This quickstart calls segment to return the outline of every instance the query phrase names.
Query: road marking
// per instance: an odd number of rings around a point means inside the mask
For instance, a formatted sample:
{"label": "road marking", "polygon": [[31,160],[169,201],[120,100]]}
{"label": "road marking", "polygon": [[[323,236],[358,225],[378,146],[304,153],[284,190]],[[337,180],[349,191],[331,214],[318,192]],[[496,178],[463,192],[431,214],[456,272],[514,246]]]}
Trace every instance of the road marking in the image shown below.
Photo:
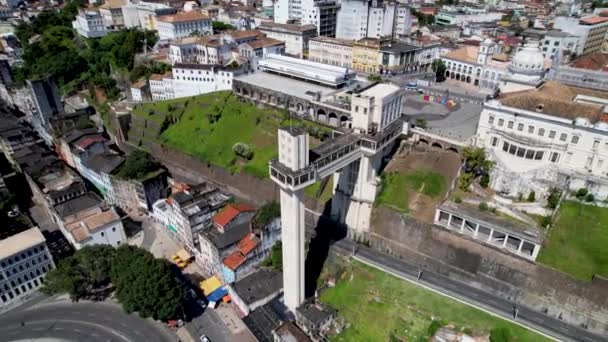
{"label": "road marking", "polygon": [[[53,320],[44,320],[36,321],[33,323],[42,324],[49,323],[53,324],[60,323],[68,323],[86,325],[92,326],[97,328],[108,332],[118,337],[123,340],[129,342],[133,342],[128,337],[117,331],[108,327],[104,326],[100,324],[84,321],[64,319],[57,319]],[[54,330],[66,330],[60,327],[53,327]]]}
{"label": "road marking", "polygon": [[537,328],[522,324],[522,323],[498,314],[491,311],[474,303],[468,302],[446,293],[442,292],[424,284],[416,282],[416,281],[403,276],[397,272],[395,272],[384,267],[371,260],[363,259],[357,255],[352,256],[352,258],[363,263],[378,269],[382,271],[393,275],[399,278],[438,294],[449,298],[459,302],[487,313],[491,315],[510,322],[518,325],[532,331],[544,336],[554,341],[560,342],[560,340],[542,331]]}

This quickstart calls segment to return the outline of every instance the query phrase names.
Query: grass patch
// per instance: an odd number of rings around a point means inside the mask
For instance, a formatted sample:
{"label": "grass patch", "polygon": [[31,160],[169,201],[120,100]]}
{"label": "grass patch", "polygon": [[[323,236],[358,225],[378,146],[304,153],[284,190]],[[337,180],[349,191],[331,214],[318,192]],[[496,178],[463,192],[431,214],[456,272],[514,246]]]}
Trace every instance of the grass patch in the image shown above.
{"label": "grass patch", "polygon": [[332,198],[333,180],[331,176],[322,192],[319,195],[318,193],[320,190],[322,184],[321,180],[305,188],[305,194],[313,198],[317,198],[320,202],[324,203]]}
{"label": "grass patch", "polygon": [[549,236],[540,252],[538,261],[580,279],[589,281],[594,273],[608,277],[608,254],[605,249],[608,244],[608,209],[590,205],[585,205],[572,201],[566,201],[561,206],[557,218],[550,231]]}
{"label": "grass patch", "polygon": [[[228,90],[198,96],[142,105],[134,109],[133,114],[165,127],[159,139],[161,143],[171,148],[179,150],[215,165],[229,169],[235,173],[243,171],[259,177],[268,177],[268,161],[278,155],[277,144],[277,128],[289,125],[289,117],[282,111],[271,109],[260,109],[253,105],[239,102]],[[254,157],[250,160],[235,156],[232,148],[238,141],[253,147]],[[292,119],[294,126],[314,127],[330,132],[330,129],[313,123]],[[311,138],[311,146],[319,142]]]}
{"label": "grass patch", "polygon": [[321,300],[338,310],[339,313],[351,326],[331,340],[338,341],[388,341],[392,340],[411,341],[427,341],[433,331],[437,330],[439,325],[452,324],[460,330],[477,336],[487,334],[493,329],[504,328],[509,330],[512,341],[548,341],[547,339],[524,328],[476,309],[429,291],[364,264],[354,261],[342,275],[334,288],[327,289],[321,296]]}
{"label": "grass patch", "polygon": [[404,213],[409,212],[409,196],[413,193],[417,192],[428,196],[432,198],[436,198],[444,193],[447,187],[445,178],[441,174],[428,170],[413,170],[406,173],[400,173],[394,172],[385,174],[383,178],[382,189],[376,201],[377,205],[384,205]]}

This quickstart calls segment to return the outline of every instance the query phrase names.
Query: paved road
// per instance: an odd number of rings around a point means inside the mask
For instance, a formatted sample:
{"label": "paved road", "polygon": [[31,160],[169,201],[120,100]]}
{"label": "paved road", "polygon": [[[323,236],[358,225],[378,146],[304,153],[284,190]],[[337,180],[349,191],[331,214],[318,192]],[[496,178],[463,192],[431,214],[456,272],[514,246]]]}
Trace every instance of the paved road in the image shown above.
{"label": "paved road", "polygon": [[203,335],[207,336],[212,342],[231,342],[233,337],[231,333],[222,321],[218,314],[212,309],[207,309],[204,313],[187,324],[186,323],[186,328],[193,338],[199,337]]}
{"label": "paved road", "polygon": [[31,306],[18,308],[0,316],[0,340],[8,342],[21,340],[52,339],[67,341],[83,341],[102,342],[115,341],[122,342],[141,341],[160,342],[177,341],[177,337],[156,322],[139,318],[137,315],[124,313],[121,308],[113,304],[99,303],[74,303],[62,301],[54,303],[42,303]]}
{"label": "paved road", "polygon": [[[420,283],[433,289],[485,309],[508,319],[513,319],[515,303],[444,276],[425,271],[421,274]],[[519,305],[517,305],[517,322],[542,332],[559,340],[568,341],[602,342],[608,341],[607,337],[598,336],[580,327],[571,325],[557,319]],[[334,244],[334,248],[343,253],[351,253],[356,247],[356,258],[395,274],[415,281],[419,274],[420,268],[408,264],[403,261],[366,247],[355,244],[352,240],[344,239]]]}

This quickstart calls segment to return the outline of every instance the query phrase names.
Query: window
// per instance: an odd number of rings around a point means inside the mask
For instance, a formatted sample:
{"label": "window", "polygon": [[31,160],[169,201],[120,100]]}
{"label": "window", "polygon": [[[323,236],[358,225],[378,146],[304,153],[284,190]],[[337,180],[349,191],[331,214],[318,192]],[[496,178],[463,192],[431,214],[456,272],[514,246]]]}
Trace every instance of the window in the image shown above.
{"label": "window", "polygon": [[524,148],[520,147],[517,150],[516,156],[517,155],[519,157],[524,157],[525,152],[526,150]]}
{"label": "window", "polygon": [[594,150],[598,148],[599,144],[599,140],[594,140],[593,147]]}
{"label": "window", "polygon": [[503,142],[503,151],[507,152],[509,148],[509,144],[507,142]]}
{"label": "window", "polygon": [[556,131],[552,130],[549,132],[549,138],[554,138],[556,135]]}
{"label": "window", "polygon": [[534,157],[535,160],[542,160],[544,152],[542,151],[537,151]]}
{"label": "window", "polygon": [[490,116],[488,120],[488,122],[489,124],[493,124],[495,118],[492,116]]}
{"label": "window", "polygon": [[514,122],[513,121],[509,121],[508,124],[508,128],[511,129],[513,128]]}
{"label": "window", "polygon": [[579,136],[573,135],[571,139],[571,143],[576,144],[577,144],[579,140]]}
{"label": "window", "polygon": [[567,135],[566,133],[562,133],[560,136],[560,141],[566,141],[567,139]]}
{"label": "window", "polygon": [[555,163],[558,162],[559,158],[559,153],[554,152],[552,153],[550,158],[551,162]]}
{"label": "window", "polygon": [[524,127],[525,126],[521,123],[519,123],[518,126],[517,130],[520,131],[522,131]]}
{"label": "window", "polygon": [[535,127],[533,126],[528,126],[528,133],[533,134],[534,132]]}
{"label": "window", "polygon": [[540,128],[538,132],[539,137],[540,136],[544,136],[545,132],[545,129],[544,128]]}
{"label": "window", "polygon": [[517,150],[517,146],[513,145],[510,145],[509,152],[510,154],[515,155]]}
{"label": "window", "polygon": [[498,138],[496,137],[492,137],[491,144],[493,147],[497,146],[498,140]]}
{"label": "window", "polygon": [[534,157],[534,151],[532,150],[527,150],[526,153],[525,158],[528,159],[533,159]]}
{"label": "window", "polygon": [[103,232],[102,231],[100,235],[103,237],[105,236],[105,233]]}
{"label": "window", "polygon": [[501,128],[504,124],[504,119],[499,119],[498,122],[498,124]]}

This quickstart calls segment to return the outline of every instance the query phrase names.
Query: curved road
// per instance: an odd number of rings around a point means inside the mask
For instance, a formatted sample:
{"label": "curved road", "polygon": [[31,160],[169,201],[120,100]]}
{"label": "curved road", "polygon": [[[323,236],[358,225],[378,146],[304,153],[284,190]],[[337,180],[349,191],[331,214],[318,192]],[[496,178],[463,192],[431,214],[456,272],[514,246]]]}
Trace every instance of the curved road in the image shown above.
{"label": "curved road", "polygon": [[126,314],[120,307],[106,303],[77,303],[62,302],[38,305],[25,309],[16,309],[0,316],[0,336],[2,341],[45,341],[54,340],[58,341],[125,342],[145,341],[158,342],[177,341],[176,337],[158,323],[150,320],[142,319],[133,314]]}

